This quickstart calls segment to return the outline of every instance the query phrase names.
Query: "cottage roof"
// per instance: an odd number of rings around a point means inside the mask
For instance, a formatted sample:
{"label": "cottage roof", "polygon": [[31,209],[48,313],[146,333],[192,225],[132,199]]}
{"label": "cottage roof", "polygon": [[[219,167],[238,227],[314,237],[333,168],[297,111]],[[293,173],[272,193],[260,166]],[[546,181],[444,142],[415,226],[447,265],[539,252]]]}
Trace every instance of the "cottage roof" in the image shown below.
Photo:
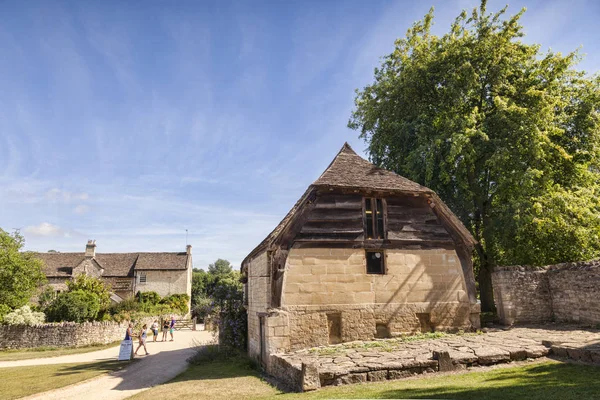
{"label": "cottage roof", "polygon": [[[122,277],[132,277],[134,274],[134,270],[184,270],[187,268],[188,256],[187,252],[155,253],[146,252],[142,253],[96,253],[93,258],[103,270],[103,276]],[[37,258],[41,259],[44,265],[43,271],[47,277],[70,277],[73,269],[86,259],[85,253],[36,253]]]}
{"label": "cottage roof", "polygon": [[136,270],[185,270],[187,266],[187,252],[171,253],[164,253],[140,253],[135,267]]}
{"label": "cottage roof", "polygon": [[71,277],[72,269],[79,265],[85,258],[85,253],[36,253],[36,257],[43,261],[43,271],[47,277]]}
{"label": "cottage roof", "polygon": [[138,257],[138,253],[96,253],[94,257],[93,257],[103,270],[102,276],[118,276],[120,277],[133,276],[134,268]]}
{"label": "cottage roof", "polygon": [[425,195],[431,198],[433,203],[439,211],[440,215],[452,228],[465,244],[472,246],[477,242],[462,223],[432,190],[395,173],[376,166],[358,155],[346,142],[336,156],[319,178],[310,185],[305,192],[279,224],[275,228],[242,262],[242,268],[250,258],[272,245],[281,235],[284,230],[294,219],[300,210],[306,203],[311,201],[312,194],[315,189],[324,188],[355,189],[360,190],[376,190],[410,194]]}

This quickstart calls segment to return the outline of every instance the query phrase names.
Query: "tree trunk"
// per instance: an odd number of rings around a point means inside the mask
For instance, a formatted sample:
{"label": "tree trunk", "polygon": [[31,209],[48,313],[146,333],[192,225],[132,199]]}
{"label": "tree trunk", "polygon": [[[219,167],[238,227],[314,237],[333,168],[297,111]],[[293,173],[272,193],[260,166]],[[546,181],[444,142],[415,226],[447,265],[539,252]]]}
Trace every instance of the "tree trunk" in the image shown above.
{"label": "tree trunk", "polygon": [[481,306],[481,312],[491,312],[495,310],[495,306],[493,296],[492,280],[491,279],[492,266],[485,260],[481,260],[480,271],[479,269],[478,279],[480,296]]}

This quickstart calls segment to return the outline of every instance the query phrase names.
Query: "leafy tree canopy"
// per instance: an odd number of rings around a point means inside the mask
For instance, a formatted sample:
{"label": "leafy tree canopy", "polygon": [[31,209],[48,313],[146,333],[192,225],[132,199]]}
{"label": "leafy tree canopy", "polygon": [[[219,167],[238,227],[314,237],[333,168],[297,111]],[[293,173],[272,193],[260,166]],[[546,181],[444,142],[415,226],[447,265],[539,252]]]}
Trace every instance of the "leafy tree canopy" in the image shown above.
{"label": "leafy tree canopy", "polygon": [[0,305],[4,305],[3,309],[14,309],[26,305],[37,288],[46,281],[45,276],[42,271],[42,261],[36,258],[34,253],[28,252],[21,252],[24,242],[23,236],[18,232],[10,234],[0,228],[0,288]]}
{"label": "leafy tree canopy", "polygon": [[221,275],[228,274],[233,271],[230,262],[226,260],[220,259],[219,259],[214,262],[216,263],[209,264],[208,271],[210,274],[217,275]]}
{"label": "leafy tree canopy", "polygon": [[574,68],[580,57],[577,52],[566,54],[540,51],[540,46],[525,44],[520,40],[524,35],[519,21],[525,9],[508,18],[505,8],[495,13],[487,13],[485,0],[470,13],[463,11],[443,36],[432,35],[433,10],[409,29],[405,37],[396,40],[394,51],[383,59],[381,66],[375,70],[374,83],[357,92],[354,111],[349,123],[368,144],[368,151],[372,161],[435,190],[472,232],[479,243],[476,247],[478,278],[483,311],[494,309],[490,274],[494,264],[548,264],[557,262],[589,259],[600,255],[600,77],[587,75]]}

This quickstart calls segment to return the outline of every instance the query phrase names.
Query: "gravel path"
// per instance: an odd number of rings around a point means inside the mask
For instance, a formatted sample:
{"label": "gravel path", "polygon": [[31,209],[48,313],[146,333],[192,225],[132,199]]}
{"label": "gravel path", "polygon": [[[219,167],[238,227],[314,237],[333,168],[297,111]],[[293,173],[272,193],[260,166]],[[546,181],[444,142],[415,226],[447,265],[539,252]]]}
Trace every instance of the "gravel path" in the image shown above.
{"label": "gravel path", "polygon": [[[138,356],[138,361],[133,363],[122,370],[74,385],[59,389],[34,395],[25,399],[62,399],[109,400],[123,399],[172,379],[187,368],[187,358],[194,354],[194,346],[211,340],[212,336],[208,331],[175,331],[175,342],[148,342],[147,346],[150,356]],[[116,358],[118,354],[118,347],[95,352],[41,359],[15,361],[2,363],[12,363],[11,366],[53,364],[64,363],[101,361]],[[144,353],[142,348],[138,354]],[[134,343],[134,349],[138,346]]]}

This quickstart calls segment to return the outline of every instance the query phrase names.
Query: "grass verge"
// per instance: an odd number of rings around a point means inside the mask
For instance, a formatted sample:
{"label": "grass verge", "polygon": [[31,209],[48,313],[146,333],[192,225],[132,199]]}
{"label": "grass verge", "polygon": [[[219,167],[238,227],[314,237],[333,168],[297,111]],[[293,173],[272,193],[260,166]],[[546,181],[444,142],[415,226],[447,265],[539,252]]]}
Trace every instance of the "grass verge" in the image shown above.
{"label": "grass verge", "polygon": [[143,399],[231,399],[235,398],[254,399],[278,398],[282,400],[293,399],[379,398],[446,399],[475,399],[508,400],[515,399],[542,400],[552,399],[575,400],[600,398],[600,367],[583,365],[568,364],[552,361],[510,367],[496,368],[484,371],[447,375],[431,375],[424,378],[324,388],[318,391],[306,393],[283,393],[264,382],[257,371],[250,368],[247,362],[237,361],[216,361],[193,366],[169,383],[152,388],[133,397],[138,400]]}
{"label": "grass verge", "polygon": [[4,350],[0,351],[0,361],[11,361],[31,359],[52,357],[84,353],[107,349],[108,348],[114,347],[119,345],[120,341],[119,341],[103,345],[94,345],[82,347],[69,347],[65,348],[57,347],[43,347],[27,349],[9,350]]}
{"label": "grass verge", "polygon": [[80,382],[108,372],[118,370],[129,364],[129,362],[111,361],[102,362],[46,365],[4,368],[0,368],[0,373],[2,377],[0,381],[0,398],[5,399],[14,399],[59,388]]}

